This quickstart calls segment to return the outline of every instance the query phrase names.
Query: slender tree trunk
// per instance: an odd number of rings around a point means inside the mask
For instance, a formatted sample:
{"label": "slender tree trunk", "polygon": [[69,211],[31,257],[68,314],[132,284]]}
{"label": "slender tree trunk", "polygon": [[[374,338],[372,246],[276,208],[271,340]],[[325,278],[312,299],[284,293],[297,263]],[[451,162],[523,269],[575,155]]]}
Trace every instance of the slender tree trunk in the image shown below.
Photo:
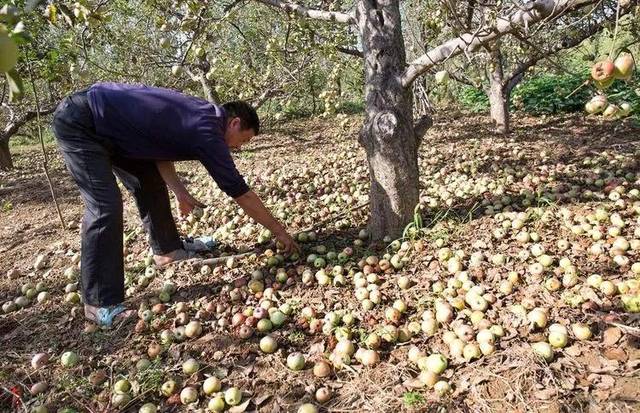
{"label": "slender tree trunk", "polygon": [[418,202],[418,173],[417,152],[418,146],[413,128],[412,99],[411,89],[402,87],[401,76],[406,64],[406,58],[401,28],[401,18],[398,0],[359,0],[356,17],[362,39],[365,64],[365,91],[366,113],[365,121],[360,133],[359,141],[366,151],[371,181],[370,200],[371,216],[369,224],[370,233],[374,239],[380,239],[387,235],[395,237],[400,235],[404,227],[411,221],[414,208]]}
{"label": "slender tree trunk", "polygon": [[491,82],[491,87],[489,95],[491,118],[495,125],[497,133],[508,134],[510,130],[509,98],[506,87],[492,79]]}
{"label": "slender tree trunk", "polygon": [[0,139],[0,170],[8,170],[13,168],[12,157],[9,150],[9,139]]}
{"label": "slender tree trunk", "polygon": [[490,110],[491,118],[495,125],[497,133],[508,134],[510,129],[509,106],[510,95],[504,78],[503,67],[503,61],[500,49],[500,45],[496,44],[491,52],[491,63],[490,86],[489,92]]}

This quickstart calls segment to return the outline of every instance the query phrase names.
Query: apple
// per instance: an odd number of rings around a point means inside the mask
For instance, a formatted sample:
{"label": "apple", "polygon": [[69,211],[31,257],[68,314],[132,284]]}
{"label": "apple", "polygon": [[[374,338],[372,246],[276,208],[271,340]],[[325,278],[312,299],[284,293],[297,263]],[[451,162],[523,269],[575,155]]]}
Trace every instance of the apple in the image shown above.
{"label": "apple", "polygon": [[608,59],[601,61],[594,64],[591,71],[591,76],[595,81],[602,82],[608,81],[614,78],[614,75],[616,68],[613,61]]}
{"label": "apple", "polygon": [[214,412],[220,412],[224,411],[225,407],[225,401],[223,397],[221,396],[217,396],[209,400],[207,407],[209,411]]}
{"label": "apple", "polygon": [[184,70],[182,66],[180,65],[173,65],[171,69],[171,73],[176,77],[178,77],[182,75]]}
{"label": "apple", "polygon": [[260,341],[259,345],[261,350],[266,353],[272,353],[276,351],[278,347],[277,342],[273,337],[267,335],[263,337]]}
{"label": "apple", "polygon": [[227,389],[224,394],[224,399],[227,404],[231,406],[234,406],[239,405],[242,399],[242,392],[236,387],[232,387],[228,389]]}
{"label": "apple", "polygon": [[615,78],[626,81],[630,80],[633,73],[635,67],[635,63],[632,55],[628,53],[622,53],[616,58],[614,62],[615,72]]}
{"label": "apple", "polygon": [[287,365],[291,370],[295,371],[299,371],[303,369],[305,365],[305,360],[304,356],[300,353],[298,352],[294,352],[296,353],[291,353],[287,358]]}
{"label": "apple", "polygon": [[185,387],[180,393],[180,399],[182,403],[182,404],[187,405],[198,401],[198,391],[193,387]]}
{"label": "apple", "polygon": [[221,383],[219,379],[215,376],[211,376],[206,379],[203,384],[202,388],[204,392],[206,395],[210,395],[221,390]]}
{"label": "apple", "polygon": [[441,70],[443,71],[438,71],[435,75],[435,77],[436,83],[441,84],[445,84],[448,82],[449,78],[449,73],[445,70]]}
{"label": "apple", "polygon": [[63,353],[60,360],[62,365],[65,367],[73,367],[78,363],[79,359],[78,355],[74,352],[72,351],[68,351],[64,353]]}

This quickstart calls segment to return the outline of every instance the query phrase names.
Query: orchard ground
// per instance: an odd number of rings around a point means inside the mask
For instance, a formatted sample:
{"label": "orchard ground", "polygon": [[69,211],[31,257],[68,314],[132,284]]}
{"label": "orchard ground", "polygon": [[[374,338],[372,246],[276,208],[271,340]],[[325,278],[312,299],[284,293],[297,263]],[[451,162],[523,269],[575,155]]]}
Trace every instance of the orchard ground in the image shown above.
{"label": "orchard ground", "polygon": [[[64,275],[80,245],[78,229],[62,231],[40,166],[41,155],[34,147],[15,151],[16,170],[1,175],[0,273],[18,269],[19,277],[0,279],[0,302],[15,300],[24,284],[43,282],[50,298],[0,316],[0,410],[5,411],[18,399],[6,393],[19,388],[27,408],[43,404],[52,412],[67,406],[78,411],[137,411],[143,403],[154,402],[162,412],[206,409],[208,399],[200,391],[199,404],[185,407],[176,396],[160,396],[159,386],[168,379],[199,389],[207,374],[221,377],[223,390],[233,385],[243,391],[243,404],[231,411],[292,412],[303,402],[315,402],[321,411],[348,412],[435,411],[602,411],[631,412],[640,410],[640,323],[638,315],[623,311],[618,293],[608,296],[586,279],[596,273],[616,284],[636,278],[630,267],[640,260],[636,242],[622,253],[627,259],[615,264],[610,253],[615,237],[640,238],[633,188],[639,188],[640,129],[632,120],[607,122],[578,115],[548,118],[520,118],[510,138],[494,135],[484,116],[452,115],[438,118],[421,146],[421,198],[435,200],[422,212],[426,228],[417,244],[410,245],[403,268],[378,271],[382,302],[366,312],[354,294],[353,273],[345,272],[345,286],[319,285],[315,277],[305,285],[294,264],[285,263],[293,282],[276,292],[275,304],[288,303],[295,309],[285,324],[269,333],[278,340],[279,350],[269,355],[259,350],[260,332],[243,341],[232,326],[220,327],[217,318],[230,319],[232,307],[256,306],[259,300],[245,288],[254,270],[262,270],[267,287],[273,279],[262,255],[222,263],[208,271],[186,263],[155,271],[144,269],[148,248],[131,197],[124,193],[128,287],[137,286],[127,301],[135,309],[159,296],[158,291],[169,279],[178,287],[164,311],[147,324],[135,321],[112,331],[86,329],[80,305],[64,302],[70,280]],[[239,168],[257,191],[295,232],[316,224],[317,241],[303,243],[305,259],[319,244],[337,252],[351,246],[366,222],[367,208],[348,211],[365,200],[368,175],[363,151],[355,141],[362,118],[352,117],[343,128],[337,122],[317,119],[287,123],[258,137],[237,157]],[[333,352],[337,338],[300,315],[302,307],[311,307],[319,320],[331,309],[354,313],[353,340],[359,347],[361,337],[387,323],[384,311],[400,298],[409,306],[397,324],[401,327],[421,318],[453,278],[442,248],[466,252],[459,260],[468,277],[496,298],[483,313],[486,319],[503,327],[505,335],[496,338],[495,351],[472,361],[454,358],[442,338],[450,327],[444,322],[431,337],[420,331],[404,343],[382,343],[379,364],[368,368],[355,361],[324,378],[314,377],[313,363]],[[198,196],[219,212],[183,224],[184,229],[205,235],[234,217],[236,209],[217,191],[201,166],[189,163],[178,166]],[[569,342],[547,363],[531,350],[531,343],[547,340],[547,328],[532,329],[517,307],[547,309],[549,323],[561,323],[569,329]],[[204,332],[198,337],[163,346],[160,355],[144,369],[135,366],[164,329],[172,330],[179,322],[175,309],[178,302],[187,303],[187,318],[201,320]],[[419,368],[407,358],[412,344],[428,354],[443,353],[450,363],[440,378],[451,384],[451,392],[440,396],[417,379]],[[82,203],[54,148],[50,146],[52,177],[66,221],[80,222]],[[227,249],[242,250],[254,247],[260,228],[240,224],[225,230]],[[113,383],[125,376],[133,385],[130,404],[116,408],[111,404]],[[559,260],[565,256],[577,270],[578,285],[549,288],[548,278],[564,279]],[[536,259],[524,253],[539,243],[554,261],[539,274],[531,268]],[[515,229],[514,216],[485,209],[490,205],[521,211],[533,200],[521,228]],[[285,365],[288,353],[301,351],[308,361],[304,371],[292,371]],[[386,252],[366,243],[354,247],[353,265],[357,273],[359,258]],[[573,337],[571,324],[588,323],[594,336],[581,342]],[[80,362],[73,368],[62,367],[58,359],[66,350],[77,352]],[[583,233],[578,229],[600,207],[608,216]],[[200,361],[200,371],[188,377],[180,367],[188,357]],[[37,371],[31,366],[32,355],[48,352],[51,361]],[[333,395],[324,405],[314,401],[315,389],[325,386]],[[619,234],[608,232],[615,212],[626,222]],[[509,294],[499,288],[512,272],[519,276]],[[241,302],[231,303],[228,284],[240,285]],[[44,380],[49,388],[35,397],[29,394],[30,386]],[[400,289],[396,280],[405,274],[414,282],[409,289]],[[33,270],[37,255],[47,255],[45,269]],[[524,231],[541,236],[537,243],[517,234]],[[147,288],[137,284],[146,270],[151,279]],[[469,326],[469,310],[454,313]],[[470,254],[483,253],[478,265],[471,265]],[[106,381],[97,385],[95,371],[105,372]],[[557,241],[566,239],[570,247],[562,252]],[[558,200],[541,196],[555,190]]]}

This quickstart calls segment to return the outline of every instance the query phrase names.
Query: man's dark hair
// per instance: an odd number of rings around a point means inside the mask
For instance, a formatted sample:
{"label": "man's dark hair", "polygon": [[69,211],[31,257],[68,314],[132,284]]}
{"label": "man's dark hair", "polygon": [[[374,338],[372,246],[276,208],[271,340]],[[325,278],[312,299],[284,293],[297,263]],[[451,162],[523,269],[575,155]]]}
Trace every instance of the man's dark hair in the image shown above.
{"label": "man's dark hair", "polygon": [[255,109],[248,103],[244,101],[234,101],[225,103],[222,105],[226,112],[228,119],[235,117],[239,117],[241,122],[241,128],[244,130],[249,129],[253,129],[253,130],[257,136],[259,134],[260,124],[259,118]]}

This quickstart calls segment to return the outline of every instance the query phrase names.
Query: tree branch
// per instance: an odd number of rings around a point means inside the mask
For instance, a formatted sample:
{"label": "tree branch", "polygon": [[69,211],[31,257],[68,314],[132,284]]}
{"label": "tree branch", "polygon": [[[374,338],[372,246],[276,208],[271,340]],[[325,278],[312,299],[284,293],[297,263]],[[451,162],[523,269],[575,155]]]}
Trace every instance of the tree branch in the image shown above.
{"label": "tree branch", "polygon": [[[402,75],[402,86],[407,87],[419,76],[434,66],[441,63],[447,59],[469,50],[472,51],[522,27],[526,27],[546,19],[551,19],[592,4],[602,0],[538,0],[527,4],[525,8],[516,11],[510,15],[499,17],[495,25],[481,27],[474,33],[465,33],[436,47],[412,62]],[[638,2],[634,0],[629,2],[628,7]]]}
{"label": "tree branch", "polygon": [[[510,75],[506,77],[506,86],[510,92],[522,79],[527,70],[538,63],[539,61],[549,57],[563,50],[570,49],[578,45],[587,39],[593,36],[604,29],[606,23],[611,21],[607,19],[607,20],[591,25],[584,31],[572,38],[564,40],[545,51],[541,51],[527,60],[518,64],[518,65]],[[620,17],[628,13],[633,9],[626,9],[620,13]]]}
{"label": "tree branch", "polygon": [[465,20],[466,30],[470,30],[473,21],[473,17],[475,6],[476,1],[474,0],[468,0],[467,5],[466,16]]}
{"label": "tree branch", "polygon": [[328,11],[322,10],[310,9],[304,6],[279,0],[254,0],[272,7],[283,9],[284,11],[296,13],[298,16],[319,20],[331,21],[346,24],[355,24],[356,22],[353,15],[345,13]]}
{"label": "tree branch", "polygon": [[35,111],[27,111],[21,116],[17,119],[8,123],[0,132],[0,141],[5,141],[10,139],[13,135],[17,133],[22,126],[34,119],[38,117],[38,115],[42,116],[50,114],[54,112],[57,106],[57,104],[52,105],[52,106],[40,109],[39,113]]}
{"label": "tree branch", "polygon": [[216,104],[220,104],[220,99],[213,86],[210,81],[206,79],[206,74],[202,73],[197,74],[186,68],[186,72],[192,80],[200,83],[202,87],[205,99],[212,103]]}
{"label": "tree branch", "polygon": [[[265,90],[259,95],[250,100],[253,107],[257,109],[267,102],[270,99],[276,96],[280,95],[284,93],[284,87],[288,84],[287,79],[283,79],[278,85],[274,85],[270,88]],[[295,76],[305,67],[307,66],[307,62],[303,61],[302,64],[292,71],[288,73],[289,77],[292,81],[296,80]]]}
{"label": "tree branch", "polygon": [[336,46],[336,50],[337,50],[342,53],[349,55],[358,57],[363,58],[364,56],[362,51],[355,49],[348,48],[341,46]]}

